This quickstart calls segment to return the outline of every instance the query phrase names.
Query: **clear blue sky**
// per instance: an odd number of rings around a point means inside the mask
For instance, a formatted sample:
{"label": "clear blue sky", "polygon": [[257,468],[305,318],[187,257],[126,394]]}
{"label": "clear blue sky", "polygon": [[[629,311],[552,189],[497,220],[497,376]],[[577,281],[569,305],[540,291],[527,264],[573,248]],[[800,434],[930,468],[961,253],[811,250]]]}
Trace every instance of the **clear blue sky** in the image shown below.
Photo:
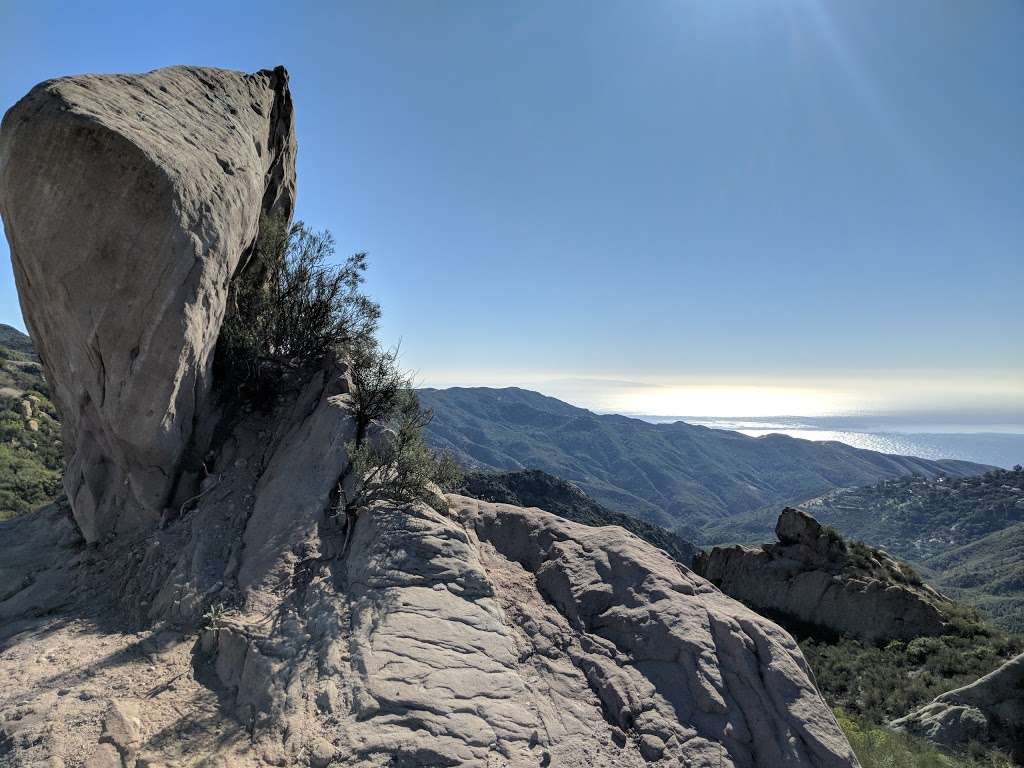
{"label": "clear blue sky", "polygon": [[[402,339],[405,360],[428,384],[582,382],[580,390],[623,382],[826,387],[855,380],[881,403],[889,386],[913,400],[914,382],[930,382],[936,402],[991,398],[990,388],[1020,405],[1024,388],[1024,4],[1010,0],[867,0],[825,3],[814,0],[652,0],[556,2],[172,3],[64,3],[0,0],[0,103],[5,109],[38,81],[63,74],[145,70],[181,62],[251,70],[283,64],[291,70],[299,136],[299,216],[333,230],[342,251],[368,250],[371,257],[370,291],[385,307],[384,339]],[[21,325],[5,243],[0,249],[0,321]]]}

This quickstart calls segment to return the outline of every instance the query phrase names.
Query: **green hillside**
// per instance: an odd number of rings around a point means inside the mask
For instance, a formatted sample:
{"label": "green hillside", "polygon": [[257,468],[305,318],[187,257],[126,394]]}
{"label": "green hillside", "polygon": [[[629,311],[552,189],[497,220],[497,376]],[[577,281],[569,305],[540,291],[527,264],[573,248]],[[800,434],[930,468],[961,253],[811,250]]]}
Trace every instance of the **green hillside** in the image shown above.
{"label": "green hillside", "polygon": [[805,505],[809,512],[847,535],[862,539],[912,563],[939,589],[981,608],[991,619],[1007,629],[1024,632],[1024,468],[993,470],[979,476],[963,478],[901,478],[866,487],[832,492]]}
{"label": "green hillside", "polygon": [[13,327],[5,324],[0,323],[0,347],[9,351],[17,353],[25,359],[38,360],[33,344],[29,336]]}
{"label": "green hillside", "polygon": [[452,452],[468,468],[507,470],[537,468],[573,482],[600,503],[678,531],[692,540],[697,526],[770,505],[775,507],[815,496],[837,487],[862,485],[915,472],[931,477],[977,473],[987,468],[966,462],[925,460],[858,449],[839,443],[811,442],[774,434],[759,438],[682,423],[656,424],[616,415],[599,415],[540,394],[520,389],[456,388],[419,390],[423,403],[435,413],[426,435],[435,447]]}
{"label": "green hillside", "polygon": [[48,396],[48,390],[29,338],[10,326],[0,325],[0,521],[24,513],[52,500],[58,492],[63,463],[59,424],[56,411]]}

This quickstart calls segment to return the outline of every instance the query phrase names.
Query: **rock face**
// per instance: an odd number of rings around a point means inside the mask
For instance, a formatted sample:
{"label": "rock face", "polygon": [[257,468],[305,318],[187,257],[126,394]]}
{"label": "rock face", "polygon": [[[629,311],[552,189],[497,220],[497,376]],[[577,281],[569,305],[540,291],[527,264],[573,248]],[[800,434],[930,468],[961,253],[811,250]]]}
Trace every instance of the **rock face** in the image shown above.
{"label": "rock face", "polygon": [[224,312],[228,283],[254,242],[261,213],[291,215],[295,193],[295,141],[287,72],[283,68],[251,74],[176,66],[137,76],[79,76],[43,82],[7,112],[0,133],[0,204],[25,317],[62,415],[69,461],[64,483],[78,524],[89,541],[156,522],[163,508],[195,492],[182,470],[196,469],[203,450],[193,441],[209,387],[211,356]]}
{"label": "rock face", "polygon": [[[56,756],[71,765],[82,755],[100,765],[131,766],[136,755],[148,765],[487,766],[764,766],[853,766],[857,764],[792,639],[782,629],[732,600],[655,548],[616,527],[589,528],[543,512],[451,496],[447,514],[426,506],[377,503],[360,513],[347,548],[322,515],[302,557],[292,562],[268,621],[266,592],[213,620],[195,644],[187,631],[114,632],[109,618],[84,627],[77,610],[59,609],[57,616],[6,624],[0,635],[0,672],[8,682],[0,696],[0,723],[1,765],[28,766]],[[83,565],[77,579],[81,589],[101,575]],[[222,520],[219,505],[211,503],[192,514]],[[26,591],[40,611],[47,611],[38,588]],[[61,694],[40,696],[52,684]],[[53,581],[37,571],[39,586]],[[155,549],[171,543],[172,529]]]}
{"label": "rock face", "polygon": [[996,745],[1009,752],[1016,761],[1024,761],[1024,655],[1019,655],[970,685],[942,694],[921,709],[892,723],[895,728],[920,735],[943,746],[962,748],[973,742]]}
{"label": "rock face", "polygon": [[666,552],[680,563],[689,564],[698,550],[692,543],[661,527],[622,513],[612,511],[593,500],[574,484],[539,470],[532,469],[506,472],[466,472],[458,492],[463,495],[488,501],[524,507],[537,507],[572,521],[594,526],[615,525],[620,526]]}
{"label": "rock face", "polygon": [[922,636],[943,634],[948,628],[947,600],[930,588],[915,581],[906,569],[883,552],[858,545],[855,553],[838,536],[801,511],[789,507],[782,512],[775,529],[779,542],[755,549],[741,546],[718,547],[695,558],[694,569],[729,595],[765,613],[794,624],[809,625],[825,633],[852,637],[870,643],[879,643],[894,639],[907,640]]}
{"label": "rock face", "polygon": [[[74,437],[71,513],[59,504],[0,526],[0,766],[315,766],[668,766],[693,768],[846,767],[858,765],[792,638],[656,549],[618,527],[587,528],[544,512],[454,496],[407,504],[384,502],[339,513],[335,493],[344,480],[356,419],[347,363],[333,358],[288,370],[269,408],[242,409],[217,423],[218,436],[192,500],[158,526],[150,525],[197,445],[212,344],[221,320],[227,280],[244,257],[260,215],[290,208],[290,110],[285,133],[275,133],[287,101],[282,72],[249,75],[177,68],[137,78],[83,78],[42,85],[6,117],[2,143],[3,212],[18,264],[19,289]],[[84,248],[70,251],[70,224],[50,217],[56,199],[72,207]],[[93,196],[117,215],[82,218],[86,182],[100,185]],[[182,122],[161,128],[149,110],[166,97],[186,105],[158,117]],[[126,124],[152,126],[129,141]],[[77,169],[70,175],[48,165],[57,159]],[[249,156],[217,152],[220,140]],[[265,128],[277,145],[256,142]]]}

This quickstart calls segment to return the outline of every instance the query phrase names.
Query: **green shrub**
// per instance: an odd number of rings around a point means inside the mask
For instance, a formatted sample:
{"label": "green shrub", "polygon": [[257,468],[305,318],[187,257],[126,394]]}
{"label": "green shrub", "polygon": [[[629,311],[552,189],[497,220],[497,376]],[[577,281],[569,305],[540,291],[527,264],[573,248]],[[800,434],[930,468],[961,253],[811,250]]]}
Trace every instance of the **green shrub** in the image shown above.
{"label": "green shrub", "polygon": [[338,265],[331,265],[335,252],[334,240],[330,232],[315,232],[299,221],[290,227],[277,218],[262,221],[260,235],[250,257],[232,281],[226,314],[219,336],[215,360],[217,382],[228,392],[266,393],[273,390],[281,364],[303,365],[314,364],[330,353],[370,342],[380,318],[380,307],[360,291],[367,264],[366,253],[357,253]]}
{"label": "green shrub", "polygon": [[969,755],[956,755],[945,753],[923,739],[887,729],[837,709],[835,714],[838,722],[848,739],[863,768],[1012,768],[1012,762],[999,751],[988,751],[974,746]]}
{"label": "green shrub", "polygon": [[[344,508],[351,515],[360,507],[380,498],[406,502],[425,500],[436,506],[443,502],[430,489],[431,482],[449,491],[461,482],[461,473],[454,459],[449,454],[437,454],[427,446],[423,433],[433,414],[422,407],[409,379],[397,366],[397,350],[387,351],[365,347],[357,355],[352,369],[357,416],[357,437],[348,446],[350,464],[339,485]],[[351,476],[355,479],[353,492],[345,494],[345,481]],[[370,423],[377,423],[381,428],[372,438],[367,435]]]}
{"label": "green shrub", "polygon": [[[215,375],[222,392],[236,403],[247,401],[269,406],[286,368],[308,368],[334,353],[348,358],[357,434],[348,448],[350,461],[338,484],[339,507],[350,519],[359,507],[381,497],[403,502],[422,499],[441,504],[429,484],[456,485],[457,468],[451,457],[435,455],[425,444],[422,431],[432,415],[421,407],[407,375],[399,367],[397,350],[383,350],[375,338],[381,308],[360,291],[368,261],[365,253],[357,253],[338,266],[330,265],[336,249],[330,232],[314,232],[300,222],[288,228],[281,220],[264,220],[253,253],[234,278],[215,356]],[[379,423],[383,430],[371,440],[366,436],[371,424]]]}
{"label": "green shrub", "polygon": [[0,444],[0,521],[29,511],[52,500],[56,495],[60,486],[61,473],[44,465],[30,448]]}
{"label": "green shrub", "polygon": [[974,681],[1024,649],[1021,639],[983,626],[982,631],[968,636],[956,635],[917,638],[905,644],[896,640],[881,648],[844,638],[834,642],[823,642],[812,639],[801,640],[801,648],[814,674],[818,687],[829,703],[867,721],[879,724],[904,715],[928,702],[939,694]]}
{"label": "green shrub", "polygon": [[[45,388],[40,372],[21,368],[14,371],[25,379],[20,380],[19,394],[0,396],[0,520],[26,513],[53,500],[59,490],[63,466],[63,452],[60,437],[60,427],[53,405],[41,391]],[[26,418],[21,410],[28,403],[32,413]],[[0,367],[6,364],[6,360],[0,360]]]}
{"label": "green shrub", "polygon": [[844,539],[836,529],[828,525],[822,526],[822,530],[828,539],[830,544],[837,549],[841,551],[846,551],[847,545]]}

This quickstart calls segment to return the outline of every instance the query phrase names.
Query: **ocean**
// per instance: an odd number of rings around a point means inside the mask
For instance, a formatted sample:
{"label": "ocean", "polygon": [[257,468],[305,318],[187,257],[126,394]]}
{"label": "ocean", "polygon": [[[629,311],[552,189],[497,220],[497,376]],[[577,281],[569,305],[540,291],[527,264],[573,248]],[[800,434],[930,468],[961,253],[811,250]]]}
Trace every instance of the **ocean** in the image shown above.
{"label": "ocean", "polygon": [[754,437],[774,433],[816,441],[837,441],[859,448],[931,459],[959,459],[1008,468],[1024,463],[1024,419],[1019,423],[951,423],[890,414],[882,416],[774,417],[676,417],[642,416],[637,417],[655,423],[682,421],[719,429],[734,430]]}

